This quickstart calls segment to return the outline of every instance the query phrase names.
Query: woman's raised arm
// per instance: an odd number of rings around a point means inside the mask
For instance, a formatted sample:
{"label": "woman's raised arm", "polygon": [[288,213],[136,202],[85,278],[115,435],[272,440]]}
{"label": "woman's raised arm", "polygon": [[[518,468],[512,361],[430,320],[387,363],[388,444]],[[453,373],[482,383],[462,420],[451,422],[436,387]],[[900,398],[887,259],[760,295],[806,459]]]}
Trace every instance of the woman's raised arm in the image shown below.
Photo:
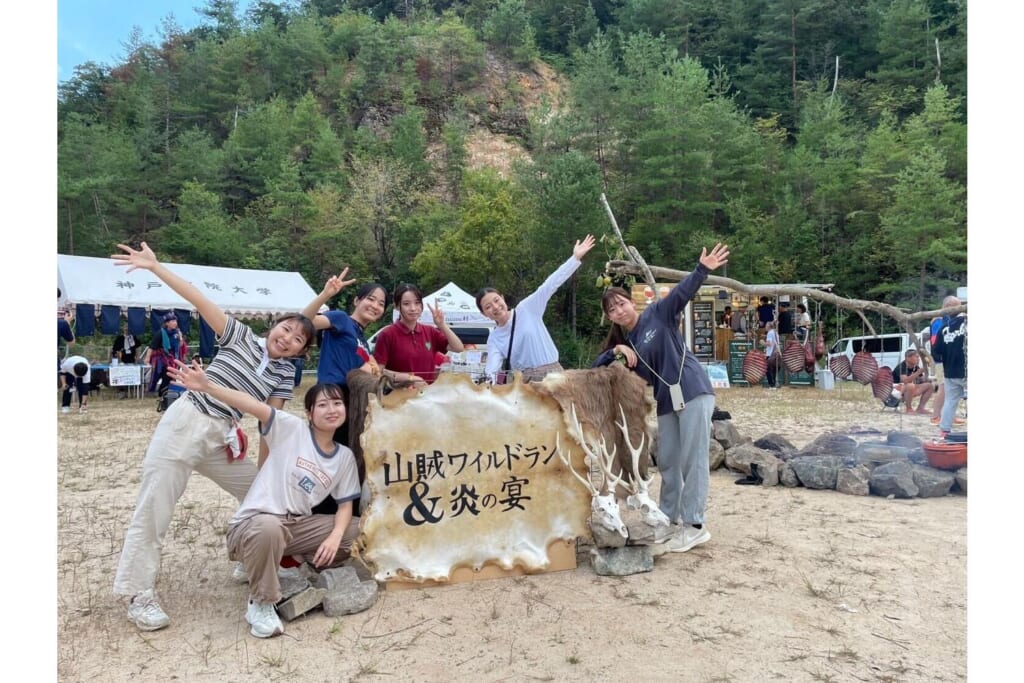
{"label": "woman's raised arm", "polygon": [[205,321],[219,337],[222,334],[227,322],[227,316],[213,301],[208,298],[196,287],[161,264],[146,242],[141,242],[140,249],[136,250],[125,244],[116,245],[125,252],[111,255],[117,266],[127,266],[127,273],[140,268],[151,272],[178,294],[194,306]]}
{"label": "woman's raised arm", "polygon": [[175,382],[192,391],[198,391],[206,394],[240,411],[254,416],[259,420],[265,423],[270,420],[273,413],[273,407],[244,392],[218,385],[211,382],[202,367],[195,360],[191,366],[176,360],[168,369],[168,373]]}

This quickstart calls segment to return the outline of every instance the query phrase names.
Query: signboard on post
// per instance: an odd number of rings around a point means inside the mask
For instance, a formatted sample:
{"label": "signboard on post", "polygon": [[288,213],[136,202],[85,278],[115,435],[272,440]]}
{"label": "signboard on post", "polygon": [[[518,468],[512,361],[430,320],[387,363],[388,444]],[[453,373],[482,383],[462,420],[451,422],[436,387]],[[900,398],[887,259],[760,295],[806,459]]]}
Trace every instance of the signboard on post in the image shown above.
{"label": "signboard on post", "polygon": [[141,383],[141,365],[111,365],[108,369],[109,386],[114,387],[122,387],[139,386]]}
{"label": "signboard on post", "polygon": [[733,384],[738,384],[742,386],[749,386],[743,375],[743,360],[747,352],[754,348],[754,341],[734,340],[729,343],[729,357],[728,372],[729,378]]}
{"label": "signboard on post", "polygon": [[729,371],[725,363],[710,363],[705,365],[705,368],[713,389],[714,388],[730,388]]}

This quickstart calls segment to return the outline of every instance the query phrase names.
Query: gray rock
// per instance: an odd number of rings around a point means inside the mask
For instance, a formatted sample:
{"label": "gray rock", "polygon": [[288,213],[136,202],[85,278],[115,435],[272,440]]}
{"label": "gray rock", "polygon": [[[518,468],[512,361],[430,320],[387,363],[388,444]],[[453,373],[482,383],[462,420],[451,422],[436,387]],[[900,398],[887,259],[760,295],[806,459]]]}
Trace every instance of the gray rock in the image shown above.
{"label": "gray rock", "polygon": [[838,432],[832,432],[821,435],[798,452],[799,456],[811,456],[832,455],[843,456],[852,455],[857,445],[857,441],[849,436]]}
{"label": "gray rock", "polygon": [[784,462],[780,465],[779,472],[779,480],[780,484],[786,487],[796,487],[800,486],[800,481],[795,472],[792,466],[789,462]]}
{"label": "gray rock", "polygon": [[731,420],[722,420],[712,422],[712,436],[714,440],[719,442],[726,451],[733,447],[740,444],[744,441],[738,430],[733,424]]}
{"label": "gray rock", "polygon": [[910,449],[920,448],[922,444],[922,440],[918,437],[910,433],[898,431],[889,431],[886,437],[886,444],[893,446],[898,446]]}
{"label": "gray rock", "polygon": [[369,580],[375,580],[373,574],[373,573],[361,559],[356,557],[350,557],[343,566],[353,568],[360,580],[364,581]]}
{"label": "gray rock", "polygon": [[761,449],[750,443],[744,443],[725,451],[725,465],[731,470],[747,474],[751,473],[751,463],[756,463],[758,467],[758,473],[763,479],[762,486],[776,486],[779,482],[779,468],[782,463],[773,452]]}
{"label": "gray rock", "polygon": [[339,586],[349,584],[358,583],[360,580],[356,568],[349,566],[342,566],[324,570],[319,576],[317,582],[316,587],[330,591],[334,590]]}
{"label": "gray rock", "polygon": [[966,494],[967,492],[967,468],[965,467],[956,471],[955,476],[956,485],[960,491]]}
{"label": "gray rock", "polygon": [[624,576],[639,573],[652,571],[654,566],[653,554],[650,546],[639,545],[620,548],[597,548],[592,550],[593,562],[593,568],[598,575],[607,576]]}
{"label": "gray rock", "polygon": [[871,470],[865,465],[858,465],[851,468],[844,467],[839,469],[837,474],[836,491],[850,495],[866,496],[870,494],[870,480]]}
{"label": "gray rock", "polygon": [[724,464],[725,456],[725,449],[716,439],[711,439],[709,449],[709,469],[713,471],[719,468]]}
{"label": "gray rock", "polygon": [[942,497],[949,494],[955,481],[955,477],[952,472],[941,470],[927,466],[914,465],[912,472],[913,480],[918,489],[918,498]]}
{"label": "gray rock", "polygon": [[629,536],[627,541],[627,545],[649,545],[661,542],[678,531],[678,528],[674,525],[662,526],[654,527],[639,519],[627,521],[626,524]]}
{"label": "gray rock", "polygon": [[871,465],[875,465],[907,460],[907,448],[878,442],[866,442],[857,446],[854,452],[854,456],[859,463]]}
{"label": "gray rock", "polygon": [[919,447],[907,451],[907,460],[913,464],[929,466],[929,462],[927,456],[924,452],[923,448]]}
{"label": "gray rock", "polygon": [[291,621],[321,605],[327,592],[326,590],[312,587],[308,588],[286,600],[282,603],[278,604],[277,609],[279,616],[286,621]]}
{"label": "gray rock", "polygon": [[797,452],[797,448],[787,439],[781,435],[776,433],[769,433],[754,441],[753,445],[764,450],[772,451],[778,457],[783,460],[787,460],[793,454]]}
{"label": "gray rock", "polygon": [[806,455],[792,458],[788,461],[803,486],[814,489],[835,489],[837,478],[842,458],[837,455]]}
{"label": "gray rock", "polygon": [[898,498],[912,498],[918,495],[919,489],[914,482],[913,467],[909,462],[894,462],[875,467],[871,474],[870,489],[873,494],[885,497],[892,496]]}
{"label": "gray rock", "polygon": [[299,568],[282,568],[277,571],[282,596],[282,600],[286,600],[293,596],[298,594],[311,587],[311,583],[302,573]]}
{"label": "gray rock", "polygon": [[379,596],[379,588],[376,581],[362,581],[358,580],[339,584],[333,589],[327,593],[323,601],[323,609],[325,614],[330,617],[337,617],[349,614],[354,614],[370,608],[377,600]]}
{"label": "gray rock", "polygon": [[610,530],[599,524],[591,524],[591,529],[594,542],[594,545],[600,548],[617,548],[625,546],[628,538],[615,531]]}

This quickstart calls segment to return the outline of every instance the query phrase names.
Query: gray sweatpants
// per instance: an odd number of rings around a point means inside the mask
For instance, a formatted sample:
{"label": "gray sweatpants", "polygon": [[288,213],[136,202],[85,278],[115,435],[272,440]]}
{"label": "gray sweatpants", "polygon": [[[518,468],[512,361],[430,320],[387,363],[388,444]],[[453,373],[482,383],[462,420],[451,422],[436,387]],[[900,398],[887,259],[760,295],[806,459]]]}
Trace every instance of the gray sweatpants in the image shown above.
{"label": "gray sweatpants", "polygon": [[671,521],[692,524],[703,524],[709,484],[709,454],[711,419],[715,404],[715,397],[711,394],[703,394],[687,402],[683,411],[658,416],[658,428],[659,440],[657,452],[657,462],[662,477],[659,506],[662,511]]}

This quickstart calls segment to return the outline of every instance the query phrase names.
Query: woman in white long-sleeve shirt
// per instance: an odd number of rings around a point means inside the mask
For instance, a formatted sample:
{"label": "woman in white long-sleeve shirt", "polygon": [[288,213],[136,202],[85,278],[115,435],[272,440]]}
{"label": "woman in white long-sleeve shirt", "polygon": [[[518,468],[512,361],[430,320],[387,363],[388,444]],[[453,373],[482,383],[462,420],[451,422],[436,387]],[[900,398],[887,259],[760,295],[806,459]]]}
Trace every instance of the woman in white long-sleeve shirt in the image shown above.
{"label": "woman in white long-sleeve shirt", "polygon": [[487,342],[487,359],[485,370],[489,381],[496,381],[506,358],[509,354],[511,341],[510,367],[512,371],[521,371],[524,381],[538,381],[550,372],[563,370],[558,361],[558,351],[543,321],[543,316],[551,296],[579,268],[583,257],[596,245],[593,236],[588,234],[582,241],[576,240],[572,256],[544,281],[539,288],[521,301],[514,309],[509,309],[503,294],[494,288],[482,288],[476,296],[477,307],[484,315],[498,324],[490,331]]}

